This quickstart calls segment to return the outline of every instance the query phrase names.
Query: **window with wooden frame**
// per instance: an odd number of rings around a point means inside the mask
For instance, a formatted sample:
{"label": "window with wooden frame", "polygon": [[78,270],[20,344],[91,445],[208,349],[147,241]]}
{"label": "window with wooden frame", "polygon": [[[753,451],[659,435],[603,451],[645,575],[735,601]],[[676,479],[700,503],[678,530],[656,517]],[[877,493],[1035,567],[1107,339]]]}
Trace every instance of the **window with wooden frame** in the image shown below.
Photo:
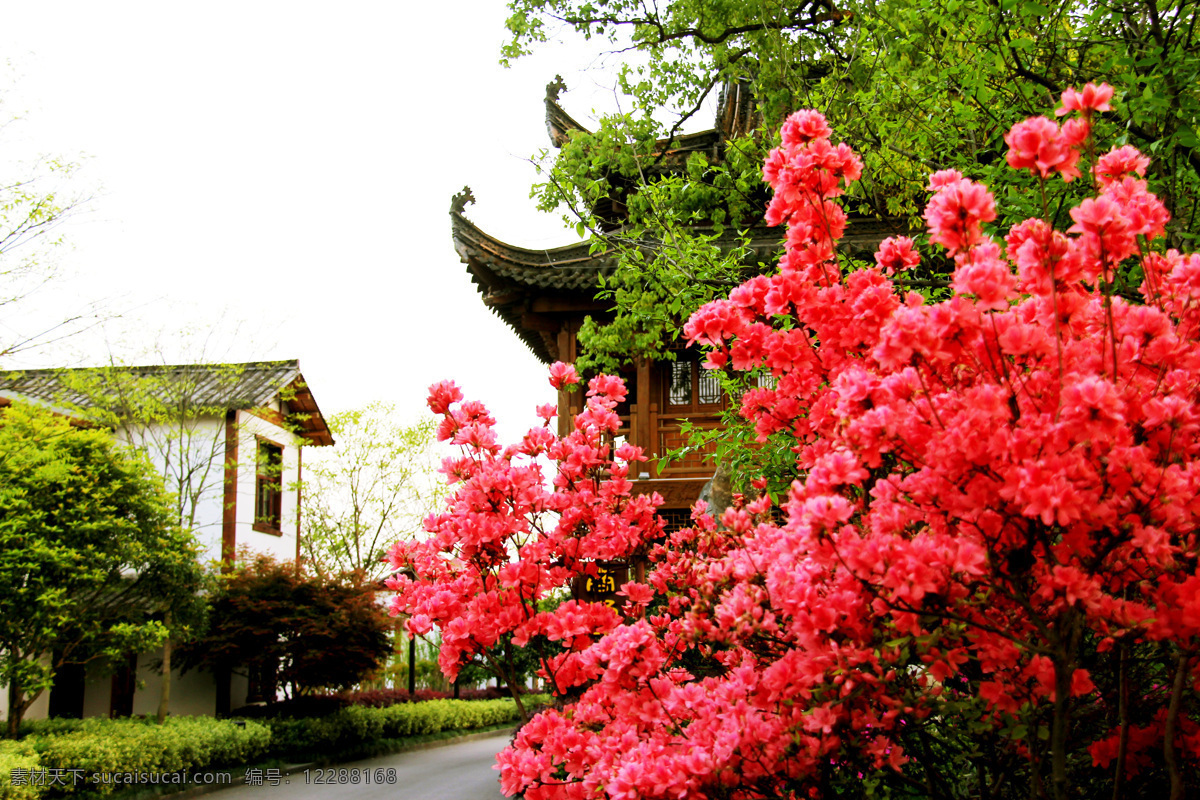
{"label": "window with wooden frame", "polygon": [[664,477],[696,477],[712,474],[711,456],[716,444],[712,441],[700,446],[694,446],[688,426],[699,431],[718,427],[725,399],[718,373],[701,367],[701,354],[693,350],[676,351],[677,361],[656,364],[659,384],[659,403],[654,423],[652,451],[660,457],[672,454],[662,467]]}
{"label": "window with wooden frame", "polygon": [[257,443],[256,465],[254,530],[279,535],[281,531],[283,446],[259,437]]}
{"label": "window with wooden frame", "polygon": [[722,388],[719,379],[714,371],[700,368],[699,355],[693,352],[679,352],[676,361],[663,364],[666,370],[663,402],[666,409],[684,411],[719,410],[722,402]]}

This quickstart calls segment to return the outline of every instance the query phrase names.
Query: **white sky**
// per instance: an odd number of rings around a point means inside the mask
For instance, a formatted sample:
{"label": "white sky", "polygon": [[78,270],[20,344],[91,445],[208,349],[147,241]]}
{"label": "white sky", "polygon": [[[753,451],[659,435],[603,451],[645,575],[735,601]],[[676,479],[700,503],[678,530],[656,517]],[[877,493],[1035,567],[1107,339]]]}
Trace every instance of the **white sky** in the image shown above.
{"label": "white sky", "polygon": [[499,416],[505,441],[536,422],[533,406],[553,399],[543,368],[509,329],[485,308],[449,240],[450,197],[468,183],[479,201],[466,212],[481,228],[514,244],[551,247],[574,240],[554,217],[537,213],[527,193],[536,176],[528,157],[549,145],[544,123],[544,85],[562,72],[569,88],[561,102],[581,122],[599,104],[613,105],[611,76],[581,42],[547,47],[507,71],[497,64],[506,10],[502,0],[287,2],[249,0],[194,3],[112,1],[7,3],[0,35],[0,54],[12,67],[3,84],[7,114],[24,114],[0,136],[8,164],[35,151],[84,161],[71,186],[95,195],[84,211],[61,229],[72,248],[58,257],[68,276],[29,306],[37,317],[52,321],[97,298],[123,319],[71,341],[72,352],[40,353],[5,363],[6,367],[81,365],[105,360],[110,348],[126,358],[158,348],[171,362],[202,359],[200,339],[212,331],[209,358],[240,360],[296,358],[326,414],[378,399],[397,403],[406,418],[420,415],[427,385],[451,377]]}

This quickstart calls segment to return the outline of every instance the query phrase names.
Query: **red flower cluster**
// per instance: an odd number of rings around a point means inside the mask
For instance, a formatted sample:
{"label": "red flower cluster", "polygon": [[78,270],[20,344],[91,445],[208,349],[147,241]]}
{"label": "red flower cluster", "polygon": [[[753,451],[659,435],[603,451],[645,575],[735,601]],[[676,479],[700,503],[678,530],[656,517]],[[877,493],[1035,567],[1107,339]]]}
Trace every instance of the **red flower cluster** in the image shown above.
{"label": "red flower cluster", "polygon": [[[392,563],[416,568],[417,582],[399,578],[397,608],[442,628],[446,671],[508,630],[563,643],[545,667],[565,699],[527,724],[499,759],[504,791],[530,798],[834,797],[869,771],[881,775],[912,769],[909,742],[926,742],[959,719],[1037,783],[1078,768],[1079,757],[1132,776],[1166,752],[1177,776],[1200,766],[1200,257],[1153,251],[1168,218],[1143,181],[1145,158],[1120,147],[1094,165],[1101,192],[1071,211],[1075,225],[1064,234],[1038,218],[1014,226],[1001,246],[982,229],[997,213],[987,189],[949,171],[932,177],[929,234],[955,257],[954,296],[937,304],[896,290],[888,275],[917,263],[912,241],[884,242],[872,267],[848,271],[834,248],[846,219],[834,200],[861,168],[845,145],[832,145],[824,118],[812,111],[793,115],[763,173],[777,191],[768,215],[789,225],[787,253],[775,274],[757,277],[696,313],[685,328],[691,341],[713,347],[709,365],[768,371],[776,381],[744,393],[741,410],[762,441],[782,435],[792,444],[800,473],[777,516],[767,495],[744,499],[716,522],[697,508],[693,526],[663,540],[653,498],[638,498],[603,438],[615,430],[616,379],[594,382],[589,405],[566,440],[532,432],[520,447],[492,451],[459,432],[482,417],[446,406],[444,387],[431,402],[447,414],[447,436],[473,449],[446,471],[465,483],[447,512],[429,521],[430,541],[396,546]],[[625,618],[578,601],[541,614],[530,604],[597,560],[625,557],[652,545],[651,572],[621,589],[630,602]],[[1009,137],[1014,167],[1071,178],[1080,175],[1076,136],[1048,121],[1021,123]],[[1115,270],[1135,262],[1143,270],[1142,305],[1105,293]],[[1107,111],[1111,88],[1064,92],[1063,111]],[[1153,720],[1118,711],[1117,695],[1148,698],[1163,709]],[[545,452],[559,463],[553,490],[544,489],[535,457]],[[1130,672],[1116,654],[1134,651],[1156,668]]]}
{"label": "red flower cluster", "polygon": [[[394,612],[408,615],[407,628],[420,636],[436,626],[442,635],[441,668],[451,679],[464,662],[496,645],[504,635],[512,634],[514,643],[521,646],[537,635],[562,644],[564,652],[546,667],[563,688],[574,685],[580,672],[573,654],[619,624],[618,615],[602,603],[565,603],[554,613],[538,612],[538,601],[579,574],[596,571],[596,561],[630,558],[663,528],[653,512],[660,501],[656,496],[632,496],[627,464],[644,459],[639,449],[624,445],[614,454],[610,440],[621,424],[613,409],[626,395],[620,379],[601,375],[590,383],[586,410],[575,418],[575,432],[561,440],[549,431],[553,407],[538,409],[544,426],[530,430],[519,444],[505,448],[496,445],[491,415],[477,402],[462,402],[462,393],[449,381],[431,387],[428,406],[442,416],[437,438],[461,447],[463,455],[445,460],[441,469],[451,484],[461,484],[446,510],[425,520],[429,539],[395,543],[386,557],[398,574],[387,583],[398,595],[391,601]],[[550,370],[554,386],[579,382],[573,366],[557,363]],[[547,487],[543,456],[557,463],[552,485]],[[630,583],[629,596],[636,603],[647,603],[644,589]]]}

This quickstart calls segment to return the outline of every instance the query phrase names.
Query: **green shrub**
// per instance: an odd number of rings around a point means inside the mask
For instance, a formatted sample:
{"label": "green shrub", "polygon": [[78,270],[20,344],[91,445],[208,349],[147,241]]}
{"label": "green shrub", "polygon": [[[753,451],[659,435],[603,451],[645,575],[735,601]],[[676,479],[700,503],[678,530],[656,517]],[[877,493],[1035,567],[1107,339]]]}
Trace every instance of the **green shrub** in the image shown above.
{"label": "green shrub", "polygon": [[76,731],[81,729],[88,720],[83,719],[63,718],[51,718],[36,720],[22,720],[19,731],[19,739],[32,736],[59,735]]}
{"label": "green shrub", "polygon": [[297,758],[318,753],[327,753],[354,748],[376,740],[435,734],[444,731],[473,729],[513,721],[518,718],[515,703],[510,699],[483,701],[441,700],[399,704],[381,708],[352,706],[323,717],[295,719],[274,719],[269,721],[272,731],[273,749],[278,757]]}
{"label": "green shrub", "polygon": [[[66,787],[66,791],[81,791],[87,789],[109,794],[116,786],[112,783],[90,781],[91,775],[133,772],[170,773],[186,770],[196,771],[216,766],[252,763],[265,755],[270,748],[271,732],[267,726],[253,721],[236,722],[205,717],[170,718],[164,725],[147,724],[141,720],[112,720],[93,718],[85,720],[76,730],[58,735],[31,736],[24,741],[31,741],[39,756],[41,769],[81,770],[87,781]],[[55,792],[63,791],[63,787],[55,787]]]}
{"label": "green shrub", "polygon": [[[171,717],[162,727],[144,718],[113,720],[105,718],[36,721],[22,727],[25,739],[0,742],[0,800],[28,800],[74,792],[92,791],[107,795],[122,786],[111,782],[91,782],[90,775],[134,772],[171,773],[187,770],[194,772],[225,766],[249,765],[268,757],[291,758],[337,754],[382,740],[480,728],[510,722],[519,718],[512,699],[491,700],[435,700],[382,707],[351,706],[322,717],[262,720],[220,720],[209,717]],[[11,779],[13,769],[39,773],[43,770],[75,770],[81,779],[73,784],[50,787],[27,782],[14,786]]]}
{"label": "green shrub", "polygon": [[40,768],[38,757],[31,743],[26,741],[0,740],[0,800],[31,800],[39,796],[41,788],[18,776],[16,786],[12,781],[14,770],[24,771],[25,776]]}

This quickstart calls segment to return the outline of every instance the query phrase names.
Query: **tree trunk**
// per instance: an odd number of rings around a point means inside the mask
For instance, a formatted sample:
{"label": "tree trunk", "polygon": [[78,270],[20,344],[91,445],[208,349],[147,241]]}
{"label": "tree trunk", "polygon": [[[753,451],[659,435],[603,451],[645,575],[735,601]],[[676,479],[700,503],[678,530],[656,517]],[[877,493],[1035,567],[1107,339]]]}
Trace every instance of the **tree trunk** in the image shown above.
{"label": "tree trunk", "polygon": [[41,689],[31,695],[26,695],[19,681],[15,679],[8,685],[8,697],[9,705],[7,723],[7,738],[16,739],[24,715],[41,694]]}
{"label": "tree trunk", "polygon": [[1119,739],[1113,785],[1112,800],[1121,800],[1127,763],[1129,732],[1128,697],[1129,693],[1128,668],[1128,661],[1129,645],[1123,639],[1119,647],[1118,678],[1118,709]]}
{"label": "tree trunk", "polygon": [[416,634],[410,634],[409,647],[409,661],[408,690],[410,698],[415,698],[416,686],[416,653],[415,648]]}
{"label": "tree trunk", "polygon": [[1060,615],[1056,629],[1059,639],[1054,657],[1055,681],[1055,694],[1050,735],[1050,747],[1052,796],[1057,800],[1068,800],[1071,794],[1068,780],[1067,763],[1067,748],[1071,719],[1071,688],[1082,629],[1078,613],[1072,609]]}
{"label": "tree trunk", "polygon": [[1186,684],[1187,668],[1189,658],[1187,654],[1181,654],[1177,661],[1164,732],[1164,760],[1170,780],[1170,800],[1184,800],[1184,785],[1175,742],[1182,695]]}
{"label": "tree trunk", "polygon": [[216,685],[215,711],[217,716],[227,716],[232,710],[231,686],[232,674],[228,668],[219,668],[213,671]]}
{"label": "tree trunk", "polygon": [[11,739],[16,739],[21,721],[24,710],[21,703],[21,694],[18,682],[14,679],[10,683],[8,687],[8,706],[7,729],[7,737]]}
{"label": "tree trunk", "polygon": [[[171,678],[172,641],[169,634],[163,645],[163,658],[161,691],[157,714],[157,721],[160,725],[164,723],[169,713]],[[170,628],[170,615],[168,611],[165,621]]]}

